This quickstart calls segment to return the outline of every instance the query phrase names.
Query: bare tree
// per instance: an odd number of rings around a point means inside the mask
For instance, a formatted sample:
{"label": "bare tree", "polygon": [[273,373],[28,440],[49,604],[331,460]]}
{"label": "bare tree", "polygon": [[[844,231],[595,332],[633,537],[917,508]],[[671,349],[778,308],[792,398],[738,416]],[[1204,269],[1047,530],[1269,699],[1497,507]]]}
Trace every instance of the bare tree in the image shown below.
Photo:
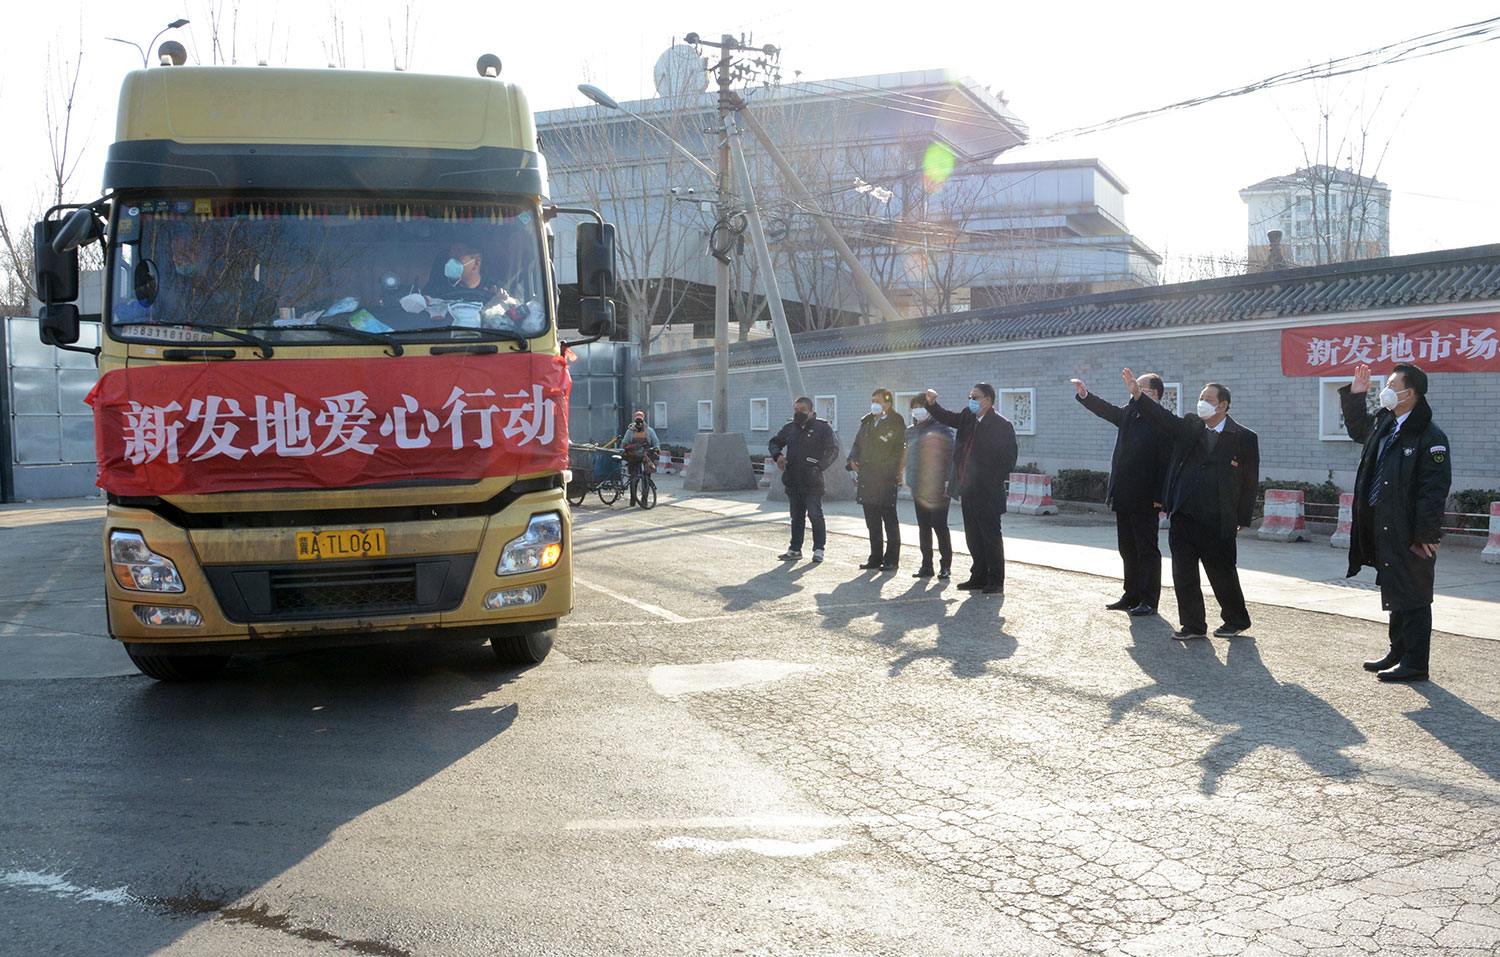
{"label": "bare tree", "polygon": [[[410,71],[415,51],[416,36],[421,14],[415,9],[415,5],[409,2],[404,6],[399,31],[396,22],[388,18],[388,31],[391,47],[393,68],[399,71]],[[398,46],[398,32],[400,41]]]}
{"label": "bare tree", "polygon": [[74,128],[77,117],[79,84],[81,80],[84,52],[80,27],[76,54],[70,57],[61,54],[58,43],[50,45],[47,60],[47,84],[44,96],[44,113],[51,165],[50,193],[54,204],[62,204],[69,192],[69,185],[78,168],[88,143],[88,130],[79,138]]}

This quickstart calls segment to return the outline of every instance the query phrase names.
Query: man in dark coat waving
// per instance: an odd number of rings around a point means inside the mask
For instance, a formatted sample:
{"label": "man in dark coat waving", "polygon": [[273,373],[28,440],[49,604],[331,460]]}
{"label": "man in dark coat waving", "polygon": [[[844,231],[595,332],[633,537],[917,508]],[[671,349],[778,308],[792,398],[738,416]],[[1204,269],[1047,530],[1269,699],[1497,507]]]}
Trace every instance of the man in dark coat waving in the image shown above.
{"label": "man in dark coat waving", "polygon": [[1181,639],[1206,638],[1207,621],[1198,568],[1201,562],[1220,608],[1223,625],[1213,633],[1218,637],[1232,637],[1249,629],[1251,622],[1238,576],[1236,532],[1251,525],[1257,490],[1259,465],[1258,436],[1228,415],[1231,398],[1228,387],[1213,381],[1201,390],[1196,411],[1177,418],[1145,394],[1128,367],[1122,374],[1133,401],[1126,407],[1140,412],[1147,421],[1172,437],[1172,450],[1161,499],[1171,518],[1169,542],[1180,627],[1173,637]]}
{"label": "man in dark coat waving", "polygon": [[1363,662],[1381,681],[1416,681],[1428,678],[1435,563],[1445,506],[1451,483],[1451,457],[1445,432],[1432,423],[1432,411],[1426,399],[1427,375],[1416,364],[1396,364],[1380,394],[1381,411],[1371,417],[1365,402],[1372,375],[1368,364],[1357,364],[1352,383],[1339,389],[1347,434],[1363,446],[1354,488],[1348,573],[1352,578],[1363,565],[1375,566],[1384,609],[1390,611],[1389,650],[1383,658]]}
{"label": "man in dark coat waving", "polygon": [[981,590],[984,595],[1004,595],[1004,554],[1001,519],[1006,511],[1006,482],[1019,454],[1014,427],[994,408],[996,392],[990,383],[979,382],[970,390],[967,408],[960,412],[949,411],[938,404],[936,391],[926,390],[926,406],[933,419],[956,430],[953,458],[954,476],[952,487],[960,498],[966,540],[973,564],[969,580],[958,585],[961,590]]}
{"label": "man in dark coat waving", "polygon": [[[1161,555],[1159,547],[1159,511],[1161,491],[1171,451],[1169,435],[1148,423],[1141,413],[1126,406],[1116,406],[1088,390],[1080,379],[1072,379],[1080,403],[1088,410],[1118,428],[1105,500],[1116,516],[1117,544],[1123,566],[1123,596],[1105,607],[1116,610],[1128,610],[1132,616],[1143,617],[1155,615],[1161,589]],[[1160,376],[1150,372],[1137,378],[1142,390],[1159,404],[1165,387]]]}

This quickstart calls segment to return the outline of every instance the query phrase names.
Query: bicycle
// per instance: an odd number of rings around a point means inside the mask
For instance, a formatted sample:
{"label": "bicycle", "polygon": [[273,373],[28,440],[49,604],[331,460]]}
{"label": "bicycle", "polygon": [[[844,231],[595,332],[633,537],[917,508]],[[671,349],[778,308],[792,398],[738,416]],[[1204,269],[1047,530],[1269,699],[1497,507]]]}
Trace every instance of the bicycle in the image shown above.
{"label": "bicycle", "polygon": [[580,507],[590,491],[596,493],[604,506],[612,506],[628,488],[622,469],[623,458],[621,454],[601,449],[594,449],[594,468],[588,474],[576,474],[566,490],[566,499],[572,507]]}
{"label": "bicycle", "polygon": [[629,476],[628,485],[632,503],[643,509],[653,508],[657,501],[657,488],[651,474],[655,471],[658,452],[655,448],[643,450],[638,446],[627,446],[625,453],[627,461],[638,468]]}

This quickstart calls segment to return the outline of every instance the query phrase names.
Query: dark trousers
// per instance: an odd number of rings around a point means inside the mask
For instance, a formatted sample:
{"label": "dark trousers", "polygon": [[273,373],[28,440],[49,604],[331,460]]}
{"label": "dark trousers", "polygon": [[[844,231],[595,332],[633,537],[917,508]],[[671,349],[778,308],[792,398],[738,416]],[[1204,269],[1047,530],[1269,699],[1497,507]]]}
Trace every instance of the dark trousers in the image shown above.
{"label": "dark trousers", "polygon": [[886,564],[895,564],[899,561],[900,547],[899,525],[896,505],[864,505],[863,508],[870,539],[870,562],[882,562]]}
{"label": "dark trousers", "polygon": [[813,549],[818,550],[824,549],[826,542],[826,526],[821,502],[822,493],[810,494],[788,490],[791,521],[791,537],[790,550],[800,552],[804,540],[805,528],[805,520],[810,520],[813,534]]}
{"label": "dark trousers", "polygon": [[1159,605],[1161,583],[1161,556],[1159,546],[1159,512],[1153,507],[1150,511],[1134,510],[1116,512],[1118,549],[1123,563],[1123,600],[1133,604]]}
{"label": "dark trousers", "polygon": [[1201,562],[1221,611],[1224,625],[1246,629],[1251,624],[1238,577],[1236,539],[1233,534],[1226,536],[1219,534],[1217,522],[1211,525],[1198,521],[1179,511],[1172,515],[1169,537],[1174,585],[1181,627],[1196,632],[1207,632],[1206,615],[1198,568]]}
{"label": "dark trousers", "polygon": [[1432,611],[1431,604],[1413,609],[1390,611],[1389,637],[1392,655],[1399,658],[1399,664],[1424,672],[1428,670],[1432,621]]}
{"label": "dark trousers", "polygon": [[1004,553],[1000,504],[991,497],[975,493],[962,496],[961,504],[966,542],[973,562],[970,579],[984,587],[1004,589]]}
{"label": "dark trousers", "polygon": [[922,559],[922,568],[933,569],[933,540],[936,536],[940,560],[940,568],[949,569],[952,562],[952,549],[948,518],[950,501],[945,497],[940,505],[932,506],[925,506],[919,502],[914,502],[919,529],[919,543]]}
{"label": "dark trousers", "polygon": [[627,479],[627,484],[629,488],[631,498],[630,505],[638,505],[638,483],[629,480],[642,473],[643,469],[643,463],[639,462],[628,462],[627,467],[628,472]]}

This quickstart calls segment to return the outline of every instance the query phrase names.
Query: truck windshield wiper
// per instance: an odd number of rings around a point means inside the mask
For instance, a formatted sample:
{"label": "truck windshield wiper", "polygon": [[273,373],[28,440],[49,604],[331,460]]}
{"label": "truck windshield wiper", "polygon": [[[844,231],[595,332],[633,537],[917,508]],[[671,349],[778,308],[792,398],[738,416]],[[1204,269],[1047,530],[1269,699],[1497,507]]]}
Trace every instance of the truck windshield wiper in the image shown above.
{"label": "truck windshield wiper", "polygon": [[248,328],[266,331],[282,331],[286,329],[317,329],[363,341],[379,343],[388,347],[388,355],[399,356],[404,354],[404,347],[386,333],[375,333],[348,327],[331,325],[320,322],[316,322],[309,325],[300,326],[276,327],[257,326]]}
{"label": "truck windshield wiper", "polygon": [[449,342],[460,342],[466,340],[504,341],[517,342],[521,348],[517,351],[529,351],[529,340],[519,333],[511,330],[491,329],[479,327],[457,326],[450,325],[426,329],[397,330],[389,335],[430,335],[435,332],[448,332],[457,334]]}

